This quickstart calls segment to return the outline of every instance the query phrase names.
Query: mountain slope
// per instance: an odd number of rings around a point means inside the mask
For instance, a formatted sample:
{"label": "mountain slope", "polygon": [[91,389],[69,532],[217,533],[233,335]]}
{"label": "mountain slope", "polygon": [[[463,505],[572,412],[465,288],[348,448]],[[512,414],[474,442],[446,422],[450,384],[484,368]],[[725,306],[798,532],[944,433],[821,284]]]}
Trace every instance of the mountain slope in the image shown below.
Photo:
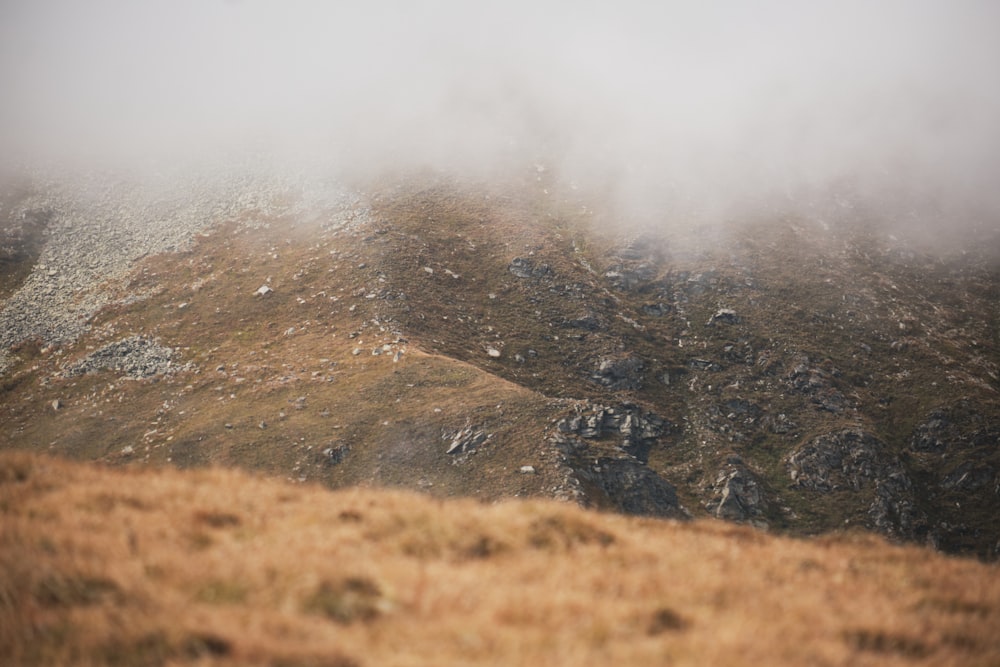
{"label": "mountain slope", "polygon": [[[318,201],[308,191],[285,187],[275,192],[250,183],[253,206],[211,208],[202,233],[179,251],[139,258],[124,282],[108,281],[99,288],[108,305],[90,315],[80,339],[47,340],[45,332],[18,343],[4,378],[4,447],[27,448],[117,464],[236,465],[336,487],[359,484],[402,486],[440,495],[555,497],[629,513],[674,517],[711,515],[801,535],[856,525],[954,552],[995,559],[1000,549],[1000,452],[998,265],[995,238],[985,236],[962,252],[928,248],[878,232],[879,215],[857,209],[752,216],[724,232],[675,221],[640,228],[542,174],[484,186],[426,175],[364,185],[362,195]],[[12,204],[6,210],[26,215],[46,208]]]}

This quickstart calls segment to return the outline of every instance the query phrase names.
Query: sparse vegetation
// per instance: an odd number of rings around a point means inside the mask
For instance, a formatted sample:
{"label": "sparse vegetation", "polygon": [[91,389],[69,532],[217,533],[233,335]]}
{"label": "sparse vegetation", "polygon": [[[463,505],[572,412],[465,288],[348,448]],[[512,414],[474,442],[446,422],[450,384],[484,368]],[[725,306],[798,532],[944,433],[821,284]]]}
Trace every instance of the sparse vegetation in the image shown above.
{"label": "sparse vegetation", "polygon": [[[426,175],[361,185],[368,195],[340,218],[272,213],[218,221],[187,249],[144,259],[117,292],[122,300],[97,314],[86,337],[62,347],[31,340],[15,351],[19,359],[4,377],[2,448],[23,448],[116,465],[235,466],[338,487],[358,484],[405,487],[444,497],[556,496],[600,508],[646,511],[656,506],[619,497],[629,486],[607,482],[607,463],[639,452],[619,435],[620,423],[562,445],[554,442],[557,421],[604,406],[655,416],[664,424],[638,448],[648,471],[675,488],[678,502],[693,516],[712,514],[795,534],[815,534],[853,525],[987,559],[996,558],[998,497],[988,491],[1000,472],[998,438],[1000,343],[996,338],[998,269],[988,243],[963,256],[927,252],[854,221],[826,230],[803,218],[770,218],[706,239],[684,225],[674,232],[624,231],[623,221],[549,178],[467,183]],[[881,473],[842,490],[792,483],[788,458],[811,442],[859,428],[877,445]],[[68,370],[90,355],[136,336],[169,360],[173,372],[128,380],[112,369],[73,376]],[[890,470],[904,481],[886,486]]]}
{"label": "sparse vegetation", "polygon": [[[989,560],[997,554],[998,401],[997,268],[988,253],[951,260],[898,252],[857,228],[813,235],[786,221],[770,221],[709,246],[696,239],[610,233],[599,222],[611,213],[582,208],[576,196],[519,182],[485,185],[414,179],[399,185],[367,184],[369,207],[340,222],[257,217],[218,221],[185,250],[144,258],[118,289],[119,301],[95,314],[88,333],[75,342],[25,341],[3,379],[4,429],[0,456],[0,662],[15,664],[263,664],[272,665],[471,664],[992,664],[1000,655],[1000,591],[994,565],[944,557],[925,547],[892,547],[863,529]],[[593,509],[696,518],[690,524],[621,517],[546,501],[566,499]],[[810,268],[789,264],[777,249],[795,247]],[[816,536],[806,542],[761,531]],[[268,481],[219,466],[283,478]],[[754,526],[707,521],[709,514]],[[128,355],[129,378],[115,355]],[[82,366],[98,350],[103,363]]]}
{"label": "sparse vegetation", "polygon": [[[643,664],[993,664],[1000,656],[1000,581],[995,566],[944,556],[919,547],[898,547],[859,532],[807,541],[778,537],[719,521],[665,522],[584,511],[563,503],[524,501],[486,505],[467,500],[439,501],[405,492],[354,488],[336,492],[228,471],[117,470],[23,453],[4,453],[0,459],[0,661],[8,665],[202,664],[224,665]],[[195,546],[191,534],[211,537]]]}

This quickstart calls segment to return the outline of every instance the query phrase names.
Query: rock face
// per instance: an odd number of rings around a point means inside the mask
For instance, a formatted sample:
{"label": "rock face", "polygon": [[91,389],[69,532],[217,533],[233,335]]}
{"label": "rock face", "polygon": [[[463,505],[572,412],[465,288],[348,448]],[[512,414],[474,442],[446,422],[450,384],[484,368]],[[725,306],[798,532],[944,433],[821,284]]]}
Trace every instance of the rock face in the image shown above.
{"label": "rock face", "polygon": [[841,491],[865,491],[871,499],[867,512],[868,522],[871,527],[887,535],[910,539],[915,537],[921,517],[914,506],[913,485],[897,457],[888,454],[884,443],[866,431],[859,429],[845,429],[815,438],[787,458],[787,466],[790,478],[795,486],[825,494]]}
{"label": "rock face", "polygon": [[812,403],[831,413],[841,413],[850,406],[850,402],[837,387],[837,377],[840,371],[820,367],[812,364],[808,356],[803,355],[796,359],[796,363],[785,379],[791,389],[809,397]]}
{"label": "rock face", "polygon": [[108,370],[118,372],[130,378],[138,379],[175,372],[187,367],[175,361],[176,353],[174,349],[160,345],[154,341],[140,336],[133,336],[108,344],[65,368],[64,375],[73,376]]}
{"label": "rock face", "polygon": [[682,519],[690,518],[680,504],[674,487],[646,466],[637,461],[626,459],[615,459],[602,457],[597,459],[592,470],[581,472],[581,477],[598,485],[618,510],[627,514]]}
{"label": "rock face", "polygon": [[910,440],[909,449],[914,452],[940,454],[948,452],[993,446],[1000,441],[1000,424],[987,420],[985,406],[977,405],[967,400],[960,400],[953,405],[940,407],[931,411],[922,422],[917,425]]}
{"label": "rock face", "polygon": [[449,440],[449,448],[445,451],[449,454],[459,454],[468,453],[474,450],[480,445],[487,441],[491,437],[484,430],[471,426],[467,426],[451,434],[446,433],[444,438]]}
{"label": "rock face", "polygon": [[[667,421],[632,404],[624,404],[617,407],[583,404],[577,406],[572,416],[559,420],[550,441],[562,457],[562,462],[572,481],[567,485],[580,490],[577,500],[585,504],[610,505],[619,511],[630,514],[671,518],[688,518],[689,514],[679,503],[675,487],[646,465],[652,449],[660,444],[660,438],[671,428]],[[598,493],[603,499],[594,498]]]}
{"label": "rock face", "polygon": [[735,521],[744,521],[758,519],[763,515],[764,501],[763,495],[755,475],[741,463],[727,465],[718,472],[711,490],[712,498],[706,504],[706,508],[717,518]]}
{"label": "rock face", "polygon": [[987,464],[977,464],[970,461],[965,461],[949,473],[943,475],[940,484],[942,489],[950,491],[955,490],[969,492],[975,492],[991,487],[1000,488],[1000,478],[994,468]]}
{"label": "rock face", "polygon": [[627,404],[617,408],[594,405],[590,405],[570,417],[557,421],[557,429],[560,434],[574,435],[585,440],[597,440],[609,438],[616,440],[618,449],[634,457],[642,463],[647,464],[650,450],[670,426],[667,422],[653,413],[645,413],[635,405]]}
{"label": "rock face", "polygon": [[787,464],[790,478],[796,486],[824,493],[847,489],[858,490],[884,474],[888,465],[883,456],[884,444],[870,434],[859,429],[846,429],[841,431],[817,437],[787,458]]}
{"label": "rock face", "polygon": [[642,360],[633,356],[628,356],[621,358],[604,358],[599,361],[596,370],[590,375],[593,381],[611,390],[632,390],[641,388],[643,380],[642,375],[644,364]]}

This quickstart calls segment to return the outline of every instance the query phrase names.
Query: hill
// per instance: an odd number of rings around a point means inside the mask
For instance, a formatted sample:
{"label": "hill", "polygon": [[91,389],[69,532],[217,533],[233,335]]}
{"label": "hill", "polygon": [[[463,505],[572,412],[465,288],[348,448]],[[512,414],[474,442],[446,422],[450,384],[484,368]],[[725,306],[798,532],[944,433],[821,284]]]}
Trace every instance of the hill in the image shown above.
{"label": "hill", "polygon": [[414,489],[438,496],[558,498],[589,507],[657,517],[716,517],[799,536],[856,526],[950,552],[994,560],[1000,552],[1000,401],[1000,298],[996,232],[935,243],[896,230],[876,208],[836,201],[795,211],[761,210],[721,227],[668,218],[644,225],[561,183],[545,170],[475,184],[427,173],[352,186],[247,177],[153,194],[133,184],[9,187],[4,198],[3,370],[1,446],[125,466],[234,466],[337,488],[368,485]]}
{"label": "hill", "polygon": [[555,501],[506,501],[490,505],[468,500],[437,500],[408,492],[355,487],[337,492],[228,470],[118,469],[8,451],[0,459],[0,659],[8,665],[291,665],[558,664],[896,665],[995,664],[1000,654],[1000,582],[995,565],[948,557],[923,548],[894,546],[860,531],[806,540],[781,537],[720,521],[664,521],[593,512]]}

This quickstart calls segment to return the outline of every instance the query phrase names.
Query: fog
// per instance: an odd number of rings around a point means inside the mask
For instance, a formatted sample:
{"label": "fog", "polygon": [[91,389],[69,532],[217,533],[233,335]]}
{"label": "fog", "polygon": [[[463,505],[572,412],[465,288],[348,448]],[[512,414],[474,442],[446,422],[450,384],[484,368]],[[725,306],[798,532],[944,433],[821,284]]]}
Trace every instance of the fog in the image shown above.
{"label": "fog", "polygon": [[749,206],[808,205],[829,196],[883,201],[895,215],[946,228],[960,220],[997,220],[1000,198],[1000,2],[968,0],[692,2],[532,2],[231,0],[0,0],[0,148],[7,164],[55,164],[82,169],[167,164],[232,155],[265,155],[282,164],[317,165],[363,174],[421,167],[482,174],[495,167],[539,164],[578,186],[609,192],[636,213],[670,210],[679,215],[728,217]]}

